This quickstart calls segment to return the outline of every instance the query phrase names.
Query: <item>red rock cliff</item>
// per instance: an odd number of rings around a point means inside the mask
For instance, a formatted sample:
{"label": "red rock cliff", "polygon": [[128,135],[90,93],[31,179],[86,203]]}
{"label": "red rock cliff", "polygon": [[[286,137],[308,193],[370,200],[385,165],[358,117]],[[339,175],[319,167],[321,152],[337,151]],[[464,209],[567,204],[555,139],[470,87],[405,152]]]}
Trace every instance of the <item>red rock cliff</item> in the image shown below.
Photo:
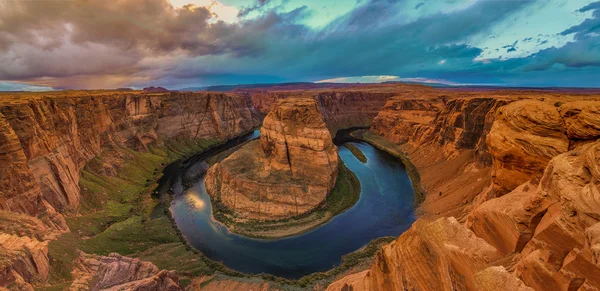
{"label": "red rock cliff", "polygon": [[378,114],[388,98],[392,97],[395,93],[387,92],[375,92],[354,90],[345,90],[341,89],[338,91],[283,91],[261,92],[252,92],[246,93],[251,99],[256,109],[264,114],[268,113],[278,100],[296,96],[312,96],[318,103],[327,127],[333,134],[339,129],[354,127],[361,127],[370,126],[374,117]]}
{"label": "red rock cliff", "polygon": [[[243,98],[220,94],[170,93],[156,93],[92,91],[88,92],[64,92],[28,95],[24,94],[0,94],[0,218],[0,231],[8,236],[0,238],[0,242],[16,254],[31,253],[31,257],[20,255],[2,254],[2,260],[10,267],[0,273],[0,283],[17,282],[25,288],[32,282],[44,282],[48,276],[45,240],[52,239],[57,233],[69,231],[61,213],[68,213],[77,210],[81,196],[79,185],[80,171],[90,160],[107,149],[124,148],[145,151],[150,144],[160,145],[176,140],[190,141],[204,139],[228,139],[248,131],[260,123],[250,104]],[[106,174],[110,176],[119,165],[106,164]]]}
{"label": "red rock cliff", "polygon": [[[516,92],[514,97],[503,94],[491,98],[497,104],[461,117],[447,105],[460,100],[446,100],[441,110],[430,100],[405,100],[393,97],[374,123],[373,129],[397,142],[406,142],[402,147],[414,161],[422,174],[421,179],[428,188],[428,199],[420,210],[423,216],[395,242],[383,248],[369,270],[349,276],[329,286],[329,290],[600,290],[600,266],[599,262],[600,196],[600,146],[598,126],[600,100],[599,96],[558,96],[534,92],[525,94]],[[461,156],[472,149],[479,153],[457,168],[447,180],[426,175],[434,168],[438,177],[455,164],[454,152]],[[440,213],[432,210],[454,208],[450,202],[459,197],[464,212],[444,212],[458,218],[462,223],[452,218],[440,218],[432,222],[429,217]],[[484,121],[481,130],[460,121],[466,119]],[[438,194],[430,189],[441,189],[444,185],[453,185],[457,190]],[[473,173],[479,173],[483,186],[477,191],[472,188],[481,181],[472,178]],[[481,154],[489,154],[489,162],[481,161]],[[446,149],[446,154],[435,154],[441,148]],[[464,193],[471,198],[463,201]],[[521,98],[529,100],[513,102]],[[488,176],[484,181],[482,173]]]}
{"label": "red rock cliff", "polygon": [[321,203],[335,184],[338,168],[337,148],[333,145],[331,136],[325,125],[318,104],[311,98],[296,98],[280,99],[266,117],[262,126],[260,141],[254,141],[244,146],[227,158],[209,169],[206,180],[207,190],[213,199],[221,201],[239,217],[266,220],[281,219],[305,213]]}

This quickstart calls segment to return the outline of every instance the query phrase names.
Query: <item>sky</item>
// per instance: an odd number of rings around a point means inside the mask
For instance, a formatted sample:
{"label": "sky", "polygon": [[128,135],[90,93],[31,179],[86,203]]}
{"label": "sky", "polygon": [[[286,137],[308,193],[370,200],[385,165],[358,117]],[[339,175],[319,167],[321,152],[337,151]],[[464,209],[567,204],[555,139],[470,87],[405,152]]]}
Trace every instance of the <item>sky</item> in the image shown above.
{"label": "sky", "polygon": [[0,90],[101,89],[125,87],[141,88],[152,85],[173,89],[211,85],[292,82],[369,82],[402,81],[464,85],[583,87],[600,87],[600,0],[550,0],[530,1],[508,0],[151,0],[0,0]]}

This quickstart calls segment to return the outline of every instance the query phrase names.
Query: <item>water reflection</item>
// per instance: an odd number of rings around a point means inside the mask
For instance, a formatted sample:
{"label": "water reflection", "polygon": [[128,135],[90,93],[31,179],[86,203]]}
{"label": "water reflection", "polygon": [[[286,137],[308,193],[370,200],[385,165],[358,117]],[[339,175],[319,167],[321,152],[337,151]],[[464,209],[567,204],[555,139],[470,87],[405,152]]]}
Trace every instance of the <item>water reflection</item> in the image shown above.
{"label": "water reflection", "polygon": [[[223,263],[230,268],[247,273],[268,273],[287,278],[297,278],[314,272],[327,270],[339,264],[343,255],[357,250],[372,240],[384,236],[397,236],[409,228],[414,220],[412,185],[402,164],[394,157],[363,142],[352,142],[368,157],[368,162],[364,164],[357,160],[351,152],[344,147],[339,147],[339,155],[349,169],[355,173],[361,182],[361,196],[355,206],[323,225],[309,232],[297,236],[274,240],[253,239],[231,233],[223,226],[212,219],[210,199],[206,191],[203,178],[188,190],[177,192],[171,208],[172,215],[188,243],[212,259]],[[209,157],[203,157],[199,162]]]}

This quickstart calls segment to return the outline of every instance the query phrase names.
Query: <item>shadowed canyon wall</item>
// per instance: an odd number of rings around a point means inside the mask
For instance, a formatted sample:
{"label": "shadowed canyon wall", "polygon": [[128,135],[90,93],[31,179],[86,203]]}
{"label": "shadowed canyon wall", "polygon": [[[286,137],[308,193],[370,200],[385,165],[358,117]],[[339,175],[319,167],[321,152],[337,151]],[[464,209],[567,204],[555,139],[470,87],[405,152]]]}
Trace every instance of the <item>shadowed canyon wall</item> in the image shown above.
{"label": "shadowed canyon wall", "polygon": [[[148,151],[150,146],[165,146],[174,141],[192,141],[204,139],[225,140],[247,132],[259,124],[260,120],[245,99],[222,94],[172,93],[151,94],[107,92],[69,92],[64,94],[51,92],[48,96],[34,95],[1,96],[0,109],[0,214],[3,219],[1,244],[13,253],[6,253],[6,262],[0,271],[1,281],[19,282],[25,287],[28,282],[37,283],[47,280],[48,270],[47,243],[42,241],[53,238],[59,233],[69,231],[62,214],[76,212],[81,199],[80,170],[93,158],[105,151],[110,152],[114,149],[128,149],[138,151]],[[113,175],[128,160],[127,156],[117,156],[101,160],[98,171],[104,175]],[[20,224],[28,223],[23,228],[16,227],[14,222],[6,221],[16,215]]]}

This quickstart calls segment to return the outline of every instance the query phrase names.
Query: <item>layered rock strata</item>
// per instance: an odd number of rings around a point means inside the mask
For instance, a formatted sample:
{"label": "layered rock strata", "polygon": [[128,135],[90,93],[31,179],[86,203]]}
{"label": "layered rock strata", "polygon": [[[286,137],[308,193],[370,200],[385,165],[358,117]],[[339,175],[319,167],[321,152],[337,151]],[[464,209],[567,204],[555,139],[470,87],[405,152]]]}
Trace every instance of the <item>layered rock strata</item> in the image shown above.
{"label": "layered rock strata", "polygon": [[122,256],[118,254],[114,253],[107,256],[100,256],[81,253],[75,264],[75,268],[72,273],[75,280],[68,289],[72,291],[97,290],[122,290],[155,291],[178,291],[185,290],[180,286],[178,276],[173,271],[159,270],[154,264],[136,259]]}
{"label": "layered rock strata", "polygon": [[[0,235],[11,235],[1,239],[10,242],[10,249],[16,252],[34,255],[34,259],[10,251],[0,253],[0,260],[8,262],[7,268],[0,282],[0,287],[15,284],[43,284],[48,278],[48,257],[42,254],[47,253],[47,241],[69,230],[62,215],[77,211],[81,199],[80,170],[93,158],[105,152],[148,151],[152,146],[167,147],[172,142],[193,142],[203,140],[225,140],[247,132],[260,123],[260,119],[244,98],[222,94],[121,92],[115,91],[84,92],[60,92],[28,95],[23,93],[12,94],[4,93],[0,96]],[[111,176],[116,174],[119,168],[126,163],[127,156],[113,156],[108,160],[99,162],[99,174]]]}
{"label": "layered rock strata", "polygon": [[569,141],[564,131],[564,122],[556,107],[545,102],[529,100],[522,100],[508,105],[500,109],[493,124],[492,130],[488,137],[489,150],[493,158],[493,173],[495,190],[504,193],[509,191],[528,180],[534,175],[541,173],[551,158],[568,150],[569,146]]}
{"label": "layered rock strata", "polygon": [[208,171],[206,179],[206,187],[209,194],[234,212],[237,217],[266,220],[280,219],[295,216],[311,210],[321,203],[334,186],[337,177],[338,163],[337,148],[333,145],[331,136],[324,123],[318,104],[311,98],[289,98],[280,100],[269,113],[264,120],[259,141],[252,141],[219,163],[212,166]]}
{"label": "layered rock strata", "polygon": [[[475,150],[488,150],[494,171],[487,171],[489,187],[479,192],[461,215],[457,215],[464,223],[440,223],[451,218],[440,218],[432,223],[426,218],[421,218],[395,242],[385,247],[378,253],[376,262],[369,270],[349,276],[329,286],[329,290],[600,290],[599,242],[600,231],[600,144],[596,121],[600,116],[600,99],[594,96],[582,97],[565,96],[559,103],[556,99],[514,101],[506,98],[508,105],[497,108],[494,116],[485,120],[489,131],[480,136],[487,143],[485,148],[477,146]],[[471,245],[466,240],[456,244],[456,237],[445,237],[441,247],[436,242],[435,233],[444,233],[432,229],[433,224],[453,234],[468,233],[477,246],[462,248]],[[478,162],[467,171],[454,172],[457,180],[473,171],[486,172],[487,163]],[[412,143],[422,142],[422,135],[416,135],[417,129],[412,134],[396,141],[405,142],[403,148],[410,149]],[[447,194],[427,193],[431,196],[441,197],[466,192],[476,181],[466,181],[458,192]],[[424,127],[429,125],[417,122],[401,125],[406,128]],[[455,257],[457,252],[465,255],[458,263],[447,259]],[[424,143],[421,147],[439,149],[436,143]],[[481,251],[484,246],[492,251],[484,256]],[[451,165],[441,157],[438,165]],[[419,159],[418,151],[413,151],[408,154]],[[383,126],[385,122],[379,121],[373,124]],[[477,259],[482,264],[472,264]],[[590,99],[572,101],[577,98]],[[435,119],[442,118],[440,112]]]}
{"label": "layered rock strata", "polygon": [[406,232],[395,241],[385,247],[377,254],[375,262],[369,270],[337,282],[329,286],[327,290],[472,290],[477,290],[476,274],[485,269],[488,264],[499,258],[499,253],[495,248],[476,236],[453,218],[441,218],[432,222],[419,220]]}
{"label": "layered rock strata", "polygon": [[301,96],[310,96],[316,100],[319,106],[328,129],[333,134],[340,129],[355,127],[367,127],[371,125],[375,116],[379,113],[388,99],[395,94],[391,92],[373,92],[366,90],[346,90],[340,89],[335,91],[326,91],[318,90],[301,92],[297,91],[248,92],[246,93],[249,97],[257,110],[266,114],[276,105],[278,100],[283,99]]}
{"label": "layered rock strata", "polygon": [[119,147],[146,150],[149,144],[159,144],[166,140],[179,139],[227,139],[249,130],[259,122],[244,99],[220,94],[167,93],[157,94],[135,94],[103,93],[86,95],[81,96],[53,96],[13,100],[6,98],[0,105],[0,160],[5,161],[0,167],[2,180],[0,184],[0,210],[36,215],[46,210],[45,203],[61,212],[77,209],[80,200],[79,171],[90,160],[106,148]]}

